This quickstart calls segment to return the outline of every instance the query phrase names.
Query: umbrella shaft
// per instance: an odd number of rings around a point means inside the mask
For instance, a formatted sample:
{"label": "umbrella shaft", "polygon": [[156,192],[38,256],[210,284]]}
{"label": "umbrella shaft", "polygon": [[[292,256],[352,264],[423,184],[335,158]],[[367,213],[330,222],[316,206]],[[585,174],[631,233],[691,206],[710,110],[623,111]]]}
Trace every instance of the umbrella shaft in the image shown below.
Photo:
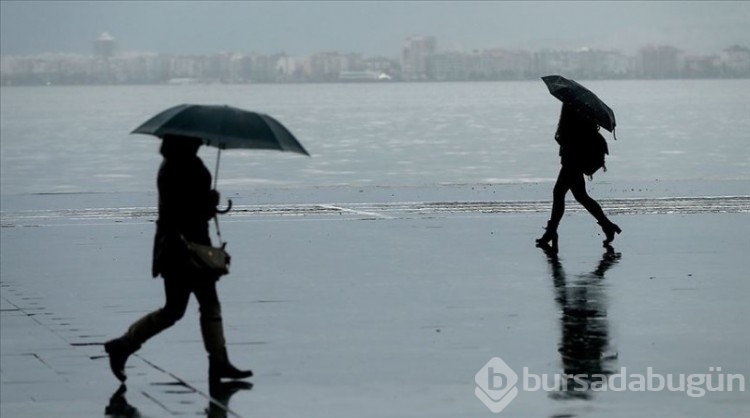
{"label": "umbrella shaft", "polygon": [[[213,189],[217,191],[218,176],[220,160],[221,152],[221,148],[218,148],[214,178],[214,185]],[[223,244],[223,238],[222,240],[218,219],[218,213],[214,217],[214,221],[219,242],[220,245]]]}
{"label": "umbrella shaft", "polygon": [[220,162],[221,148],[218,148],[214,178],[214,184],[213,189],[216,190],[217,188],[218,178],[219,166]]}

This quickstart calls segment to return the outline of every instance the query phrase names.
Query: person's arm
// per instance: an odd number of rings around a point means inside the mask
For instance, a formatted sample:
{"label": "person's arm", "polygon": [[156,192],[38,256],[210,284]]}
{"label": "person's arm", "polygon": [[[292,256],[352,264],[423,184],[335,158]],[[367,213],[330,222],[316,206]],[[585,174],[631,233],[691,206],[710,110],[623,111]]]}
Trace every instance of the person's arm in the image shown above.
{"label": "person's arm", "polygon": [[216,213],[216,207],[218,203],[219,195],[217,191],[211,190],[210,186],[210,175],[203,165],[195,166],[187,166],[167,165],[161,170],[158,179],[158,188],[162,215],[170,222],[175,223],[180,228],[193,225],[198,222],[204,222],[210,220]]}

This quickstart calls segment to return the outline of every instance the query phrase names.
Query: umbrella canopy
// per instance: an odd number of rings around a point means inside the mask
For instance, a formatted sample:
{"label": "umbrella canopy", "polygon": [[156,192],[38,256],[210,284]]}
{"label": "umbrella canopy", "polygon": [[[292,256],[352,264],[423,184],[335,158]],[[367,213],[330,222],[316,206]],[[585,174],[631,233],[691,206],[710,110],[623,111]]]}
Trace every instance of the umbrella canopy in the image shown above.
{"label": "umbrella canopy", "polygon": [[599,125],[611,132],[615,129],[616,123],[614,113],[611,108],[607,105],[592,92],[580,84],[575,81],[567,79],[559,75],[549,75],[542,78],[552,95],[557,98],[565,104],[571,105],[575,110],[585,117],[592,119]]}
{"label": "umbrella canopy", "polygon": [[310,156],[309,154],[289,130],[275,119],[268,115],[224,105],[207,105],[183,104],[165,110],[151,118],[131,132],[158,136],[175,135],[200,138],[208,145],[223,149],[238,148],[279,150],[299,153]]}

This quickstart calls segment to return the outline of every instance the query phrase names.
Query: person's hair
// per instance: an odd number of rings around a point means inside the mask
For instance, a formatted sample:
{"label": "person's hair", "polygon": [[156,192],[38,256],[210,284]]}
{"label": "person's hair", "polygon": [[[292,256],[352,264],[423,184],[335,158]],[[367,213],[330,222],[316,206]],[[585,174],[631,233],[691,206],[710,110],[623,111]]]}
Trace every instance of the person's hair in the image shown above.
{"label": "person's hair", "polygon": [[162,138],[162,143],[160,149],[160,153],[166,158],[178,158],[196,155],[199,148],[203,143],[201,139],[193,137],[173,135],[164,135]]}

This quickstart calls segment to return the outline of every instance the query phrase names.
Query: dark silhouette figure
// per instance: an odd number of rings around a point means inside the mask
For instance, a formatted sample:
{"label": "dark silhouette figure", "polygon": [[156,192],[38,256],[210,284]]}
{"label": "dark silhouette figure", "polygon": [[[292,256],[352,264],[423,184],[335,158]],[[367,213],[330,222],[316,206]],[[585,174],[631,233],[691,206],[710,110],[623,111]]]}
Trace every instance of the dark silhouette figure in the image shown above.
{"label": "dark silhouette figure", "polygon": [[560,391],[551,396],[560,399],[589,399],[591,394],[588,390],[595,386],[605,386],[602,376],[611,375],[614,371],[613,361],[617,357],[606,353],[612,350],[609,346],[609,327],[606,310],[606,297],[602,282],[605,272],[617,263],[621,256],[610,246],[606,246],[607,250],[603,255],[595,270],[590,273],[579,276],[573,282],[569,282],[557,254],[551,247],[545,248],[555,289],[555,299],[561,311],[561,330],[562,337],[558,348],[561,358],[565,378],[560,383]]}
{"label": "dark silhouette figure", "polygon": [[121,382],[127,378],[124,369],[128,357],[140,348],[147,340],[176,323],[184,314],[191,294],[194,294],[200,306],[200,325],[205,348],[209,355],[209,382],[216,382],[223,378],[239,379],[252,376],[252,372],[237,369],[229,362],[226,350],[220,304],[216,290],[217,277],[198,272],[189,265],[187,250],[183,239],[200,244],[210,245],[208,221],[215,216],[219,197],[218,192],[211,189],[211,175],[196,153],[203,142],[195,138],[164,136],[160,152],[164,158],[158,173],[159,215],[154,242],[152,274],[163,277],[166,301],[163,307],[146,315],[131,325],[122,336],[105,343],[105,349],[108,354],[112,371]]}
{"label": "dark silhouette figure", "polygon": [[588,195],[585,185],[583,165],[584,149],[586,143],[585,139],[593,135],[598,135],[598,127],[595,122],[581,116],[570,105],[563,105],[555,138],[560,146],[561,168],[553,190],[553,202],[550,220],[548,221],[544,235],[537,240],[538,247],[545,245],[557,250],[557,229],[565,211],[565,197],[568,191],[572,192],[576,200],[597,220],[605,235],[604,246],[610,244],[614,239],[616,233],[621,233],[621,229],[609,220],[598,203]]}

